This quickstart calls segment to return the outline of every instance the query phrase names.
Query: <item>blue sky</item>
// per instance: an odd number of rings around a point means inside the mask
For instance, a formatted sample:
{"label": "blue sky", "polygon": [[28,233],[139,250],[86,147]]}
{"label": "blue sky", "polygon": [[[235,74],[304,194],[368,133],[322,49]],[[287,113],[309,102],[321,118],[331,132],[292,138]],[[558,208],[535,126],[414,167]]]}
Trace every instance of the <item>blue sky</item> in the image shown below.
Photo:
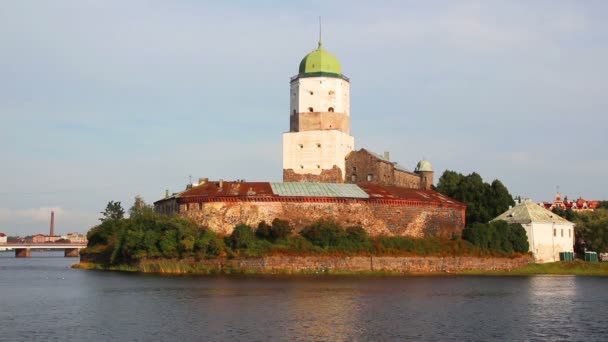
{"label": "blue sky", "polygon": [[608,4],[602,1],[341,1],[275,2],[133,1],[19,1],[2,3],[0,16],[0,231],[23,235],[47,231],[51,209],[56,211],[57,232],[86,231],[95,224],[107,201],[116,200],[129,207],[137,194],[150,203],[162,197],[166,188],[173,192],[183,190],[189,176],[256,181],[281,180],[281,134],[289,128],[289,78],[296,74],[300,59],[316,47],[319,15],[323,17],[323,45],[340,59],[343,72],[351,78],[352,131],[357,149],[363,147],[379,152],[390,151],[392,159],[411,169],[424,157],[432,162],[438,177],[446,168],[463,173],[478,172],[487,181],[500,178],[512,193],[539,201],[551,199],[557,188],[571,198],[608,199],[607,107],[608,53]]}

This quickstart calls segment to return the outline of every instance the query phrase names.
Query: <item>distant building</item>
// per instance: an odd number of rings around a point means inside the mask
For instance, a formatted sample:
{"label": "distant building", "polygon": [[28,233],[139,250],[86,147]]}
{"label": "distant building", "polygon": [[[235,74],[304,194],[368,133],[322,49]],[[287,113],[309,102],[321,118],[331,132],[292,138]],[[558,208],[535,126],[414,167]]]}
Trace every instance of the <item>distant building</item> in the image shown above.
{"label": "distant building", "polygon": [[558,209],[563,210],[570,209],[574,211],[592,211],[598,208],[600,204],[600,200],[586,200],[579,196],[579,198],[575,201],[570,201],[566,196],[563,200],[560,193],[558,192],[555,197],[553,202],[542,202],[538,204],[548,210]]}
{"label": "distant building", "polygon": [[61,236],[52,236],[40,234],[37,234],[31,237],[31,243],[49,243],[54,242],[57,240],[61,239]]}
{"label": "distant building", "polygon": [[88,242],[86,237],[87,236],[76,232],[72,232],[74,233],[69,233],[61,236],[61,239],[69,240],[70,242],[75,243],[86,243]]}
{"label": "distant building", "polygon": [[[0,244],[4,244],[7,243],[7,235],[3,233],[0,233]],[[3,251],[7,249],[3,247],[0,247],[0,251]]]}
{"label": "distant building", "polygon": [[525,228],[531,250],[537,263],[542,263],[559,261],[559,252],[573,252],[574,242],[574,223],[570,222],[548,210],[531,201],[524,201],[519,203],[491,221],[496,221],[501,220],[510,223],[516,223],[520,224]]}

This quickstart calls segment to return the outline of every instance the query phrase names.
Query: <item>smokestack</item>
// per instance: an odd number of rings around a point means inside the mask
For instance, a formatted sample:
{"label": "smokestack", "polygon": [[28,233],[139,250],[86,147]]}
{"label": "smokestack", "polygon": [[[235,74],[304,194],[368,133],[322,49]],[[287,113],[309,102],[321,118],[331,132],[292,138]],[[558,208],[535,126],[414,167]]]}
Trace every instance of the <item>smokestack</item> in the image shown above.
{"label": "smokestack", "polygon": [[384,159],[388,161],[390,160],[389,151],[385,151],[384,154]]}
{"label": "smokestack", "polygon": [[53,236],[54,236],[54,211],[51,212],[50,230],[50,234],[48,235]]}

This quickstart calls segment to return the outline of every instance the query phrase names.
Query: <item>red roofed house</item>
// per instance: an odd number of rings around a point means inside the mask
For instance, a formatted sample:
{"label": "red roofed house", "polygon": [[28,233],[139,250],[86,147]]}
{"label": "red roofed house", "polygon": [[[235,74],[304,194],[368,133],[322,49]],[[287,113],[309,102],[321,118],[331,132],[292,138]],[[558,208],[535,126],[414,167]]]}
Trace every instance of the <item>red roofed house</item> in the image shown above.
{"label": "red roofed house", "polygon": [[594,200],[593,201],[582,199],[584,198],[580,197],[575,201],[571,201],[567,199],[567,197],[562,200],[561,194],[558,192],[555,197],[553,202],[543,202],[538,204],[546,209],[551,210],[555,208],[559,209],[564,210],[570,209],[574,211],[592,211],[598,208],[600,204],[600,201]]}

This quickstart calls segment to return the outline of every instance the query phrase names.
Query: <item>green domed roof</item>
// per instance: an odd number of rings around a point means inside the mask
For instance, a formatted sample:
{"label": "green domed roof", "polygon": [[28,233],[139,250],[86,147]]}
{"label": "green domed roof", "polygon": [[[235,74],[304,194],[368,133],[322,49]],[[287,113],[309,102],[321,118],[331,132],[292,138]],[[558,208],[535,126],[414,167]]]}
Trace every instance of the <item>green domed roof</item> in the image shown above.
{"label": "green domed roof", "polygon": [[300,63],[299,68],[299,74],[301,75],[317,73],[321,73],[334,74],[341,77],[341,68],[340,63],[335,56],[323,49],[321,41],[319,43],[318,48],[305,56]]}
{"label": "green domed roof", "polygon": [[431,172],[433,171],[432,166],[430,162],[426,160],[421,160],[417,165],[415,171],[416,172]]}

